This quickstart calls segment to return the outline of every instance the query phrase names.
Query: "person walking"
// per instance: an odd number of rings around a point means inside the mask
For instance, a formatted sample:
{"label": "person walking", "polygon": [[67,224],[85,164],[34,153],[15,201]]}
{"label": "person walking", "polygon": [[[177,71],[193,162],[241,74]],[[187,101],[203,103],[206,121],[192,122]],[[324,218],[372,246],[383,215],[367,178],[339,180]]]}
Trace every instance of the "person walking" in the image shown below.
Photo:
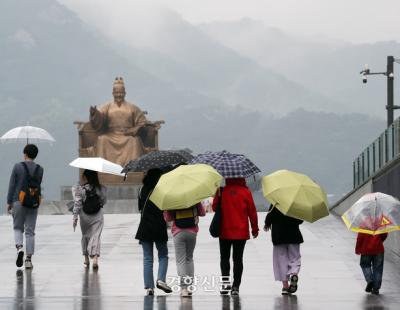
{"label": "person walking", "polygon": [[149,198],[152,192],[163,172],[162,169],[149,169],[143,180],[143,186],[139,192],[138,207],[141,214],[140,222],[138,228],[135,238],[138,239],[143,249],[143,267],[144,287],[146,291],[146,295],[154,295],[154,288],[153,263],[154,260],[153,253],[154,244],[158,252],[158,259],[159,263],[158,270],[158,274],[156,283],[156,287],[167,293],[171,293],[172,289],[166,284],[166,277],[168,266],[168,253],[167,240],[168,242],[167,226],[163,217],[163,213]]}
{"label": "person walking", "polygon": [[199,228],[198,226],[199,216],[205,216],[206,212],[201,203],[199,203],[187,209],[178,210],[164,211],[164,219],[168,222],[172,222],[172,226],[171,230],[173,236],[175,251],[177,270],[180,281],[181,293],[181,297],[191,297],[193,290],[189,289],[193,285],[194,273],[194,263],[193,256],[196,243],[197,235]]}
{"label": "person walking", "polygon": [[[219,203],[221,210],[221,217],[219,241],[220,257],[220,266],[222,278],[221,294],[228,294],[230,290],[232,295],[238,295],[243,272],[243,255],[246,242],[250,238],[249,227],[249,219],[251,226],[251,233],[254,239],[257,237],[259,231],[257,213],[251,192],[248,188],[244,178],[228,178],[225,180],[226,186],[220,189],[215,196],[212,207],[215,212]],[[233,282],[231,287],[230,280],[230,263],[231,249],[233,249],[232,255],[233,261]]]}
{"label": "person walking", "polygon": [[379,291],[381,286],[382,280],[384,260],[384,247],[383,243],[386,239],[388,235],[387,233],[375,235],[373,235],[362,233],[358,233],[356,244],[355,253],[360,256],[360,266],[364,275],[367,285],[365,291],[372,294],[379,295]]}
{"label": "person walking", "polygon": [[298,279],[298,275],[301,265],[300,244],[304,242],[299,226],[304,221],[287,216],[280,212],[276,206],[271,205],[268,213],[265,219],[264,231],[268,231],[271,229],[273,248],[273,267],[275,279],[277,281],[281,281],[283,286],[282,289],[282,295],[289,295],[297,291]]}
{"label": "person walking", "polygon": [[73,228],[76,228],[79,217],[82,236],[81,242],[83,257],[84,255],[84,266],[88,269],[90,266],[89,256],[92,260],[92,267],[95,271],[99,268],[98,259],[100,257],[101,235],[104,224],[104,218],[102,209],[106,202],[106,187],[100,184],[97,171],[85,169],[82,175],[82,185],[79,185],[73,188],[74,196],[73,219]]}
{"label": "person walking", "polygon": [[34,162],[37,156],[39,151],[36,145],[32,144],[28,144],[23,148],[24,161],[14,165],[10,178],[7,199],[7,212],[13,216],[13,224],[14,236],[17,252],[16,267],[22,267],[24,263],[23,238],[25,232],[26,250],[25,269],[33,269],[32,256],[34,254],[35,242],[35,232],[38,210],[41,201],[41,189],[40,189],[44,171],[42,167]]}

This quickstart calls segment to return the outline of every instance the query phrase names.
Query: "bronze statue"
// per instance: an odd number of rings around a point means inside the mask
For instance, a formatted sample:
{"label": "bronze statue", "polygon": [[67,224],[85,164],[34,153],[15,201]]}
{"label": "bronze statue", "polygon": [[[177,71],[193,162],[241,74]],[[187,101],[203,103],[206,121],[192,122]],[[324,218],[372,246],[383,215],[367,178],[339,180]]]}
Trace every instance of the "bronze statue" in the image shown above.
{"label": "bronze statue", "polygon": [[[136,106],[124,100],[126,94],[123,79],[119,77],[115,79],[113,87],[113,100],[98,108],[95,105],[90,107],[90,122],[75,121],[74,124],[77,125],[79,136],[79,157],[102,157],[112,162],[117,163],[123,166],[130,160],[135,159],[144,153],[150,152],[154,150],[158,150],[158,131],[164,122],[163,120],[153,122],[146,119],[147,111],[142,111]],[[100,174],[101,182],[108,185],[123,182],[120,177],[106,174]],[[140,184],[142,177],[141,173],[137,174],[131,173],[124,184]]]}
{"label": "bronze statue", "polygon": [[98,110],[96,106],[90,106],[90,121],[93,128],[97,131],[103,132],[97,139],[96,148],[96,156],[101,157],[110,161],[124,166],[129,160],[136,159],[144,153],[143,143],[138,135],[139,130],[147,124],[147,120],[144,114],[138,107],[124,100],[126,94],[123,80],[120,76],[114,82],[112,95],[113,94],[114,100],[103,105]]}

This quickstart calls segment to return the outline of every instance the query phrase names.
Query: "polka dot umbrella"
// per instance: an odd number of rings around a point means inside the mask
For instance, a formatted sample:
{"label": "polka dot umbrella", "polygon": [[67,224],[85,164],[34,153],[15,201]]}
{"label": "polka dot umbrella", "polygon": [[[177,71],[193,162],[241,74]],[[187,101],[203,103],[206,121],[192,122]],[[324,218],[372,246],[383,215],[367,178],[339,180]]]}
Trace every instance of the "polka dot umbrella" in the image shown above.
{"label": "polka dot umbrella", "polygon": [[122,173],[135,172],[143,172],[155,168],[161,168],[182,163],[187,163],[191,161],[193,157],[189,151],[183,150],[158,150],[146,154],[142,156],[135,160],[131,161],[123,168]]}

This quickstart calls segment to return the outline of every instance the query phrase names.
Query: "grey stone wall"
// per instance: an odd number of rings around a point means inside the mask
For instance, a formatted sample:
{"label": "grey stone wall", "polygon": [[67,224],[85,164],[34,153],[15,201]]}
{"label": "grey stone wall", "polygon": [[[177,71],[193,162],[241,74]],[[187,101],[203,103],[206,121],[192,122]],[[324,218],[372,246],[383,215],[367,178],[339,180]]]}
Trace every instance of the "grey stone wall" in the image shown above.
{"label": "grey stone wall", "polygon": [[[106,214],[121,214],[138,213],[138,204],[137,199],[121,199],[117,200],[108,200],[106,205],[103,208],[103,212]],[[64,200],[62,201],[44,201],[39,208],[39,214],[44,215],[55,215],[68,214],[72,214],[68,209],[66,205],[69,201]]]}
{"label": "grey stone wall", "polygon": [[[138,194],[141,187],[140,185],[108,185],[107,188],[107,198],[110,200],[119,200],[124,199],[122,200],[131,199],[136,199],[138,198]],[[71,186],[62,186],[61,189],[61,201],[66,200],[72,200],[72,193]]]}

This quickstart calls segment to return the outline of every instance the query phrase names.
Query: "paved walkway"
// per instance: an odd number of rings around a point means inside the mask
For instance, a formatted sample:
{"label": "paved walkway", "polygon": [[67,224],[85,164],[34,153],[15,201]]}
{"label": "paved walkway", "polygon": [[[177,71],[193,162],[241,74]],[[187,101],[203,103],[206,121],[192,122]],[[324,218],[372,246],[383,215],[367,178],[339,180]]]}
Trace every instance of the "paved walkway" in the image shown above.
{"label": "paved walkway", "polygon": [[[80,231],[72,232],[72,217],[63,215],[56,216],[40,216],[38,220],[36,254],[33,258],[34,267],[33,271],[18,270],[15,266],[15,251],[12,240],[11,217],[0,215],[0,309],[140,309],[283,309],[398,309],[400,302],[400,272],[397,264],[386,258],[383,284],[380,296],[367,295],[364,291],[365,284],[358,263],[358,258],[354,253],[355,234],[348,232],[343,224],[336,217],[332,216],[313,224],[304,223],[301,228],[306,242],[302,246],[303,261],[297,296],[285,297],[280,295],[281,285],[273,280],[272,263],[272,246],[269,234],[262,231],[257,239],[248,241],[245,249],[244,262],[245,268],[239,297],[220,296],[213,281],[218,280],[219,270],[218,241],[208,235],[208,226],[212,216],[202,218],[195,253],[195,273],[203,284],[191,299],[181,299],[178,293],[167,295],[157,290],[155,297],[144,297],[142,274],[142,255],[141,248],[133,237],[138,224],[139,216],[134,214],[112,215],[105,215],[105,227],[102,240],[102,255],[98,272],[84,271],[80,249]],[[170,259],[168,275],[172,277],[176,274],[175,258],[173,248],[173,243],[169,241]],[[266,213],[259,213],[260,228]]]}

